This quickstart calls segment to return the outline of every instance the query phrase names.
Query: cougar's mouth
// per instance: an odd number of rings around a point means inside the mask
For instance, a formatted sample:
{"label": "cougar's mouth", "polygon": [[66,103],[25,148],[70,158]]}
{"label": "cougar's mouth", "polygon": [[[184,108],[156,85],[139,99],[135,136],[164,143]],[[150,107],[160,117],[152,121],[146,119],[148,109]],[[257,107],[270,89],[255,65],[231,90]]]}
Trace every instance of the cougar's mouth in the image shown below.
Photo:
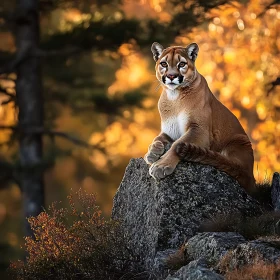
{"label": "cougar's mouth", "polygon": [[170,89],[170,90],[174,90],[180,86],[179,84],[173,83],[169,83],[165,85],[167,86],[166,87]]}

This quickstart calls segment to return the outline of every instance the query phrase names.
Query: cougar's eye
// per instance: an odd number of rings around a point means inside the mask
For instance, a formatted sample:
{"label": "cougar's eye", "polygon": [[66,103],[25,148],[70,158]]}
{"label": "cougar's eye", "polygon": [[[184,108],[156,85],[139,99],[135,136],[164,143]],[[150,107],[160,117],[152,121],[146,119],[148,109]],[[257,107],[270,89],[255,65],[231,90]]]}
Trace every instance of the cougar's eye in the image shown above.
{"label": "cougar's eye", "polygon": [[167,67],[167,63],[166,62],[162,62],[159,64],[163,67]]}
{"label": "cougar's eye", "polygon": [[180,62],[178,65],[179,68],[181,68],[185,66],[187,64],[184,62]]}

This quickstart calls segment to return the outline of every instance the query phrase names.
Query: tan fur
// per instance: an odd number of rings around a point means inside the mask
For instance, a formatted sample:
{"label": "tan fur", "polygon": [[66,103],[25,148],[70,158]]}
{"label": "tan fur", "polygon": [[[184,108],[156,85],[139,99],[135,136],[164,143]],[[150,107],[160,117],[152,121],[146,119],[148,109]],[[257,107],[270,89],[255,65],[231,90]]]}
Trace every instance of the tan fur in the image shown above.
{"label": "tan fur", "polygon": [[237,118],[219,101],[215,97],[210,90],[204,77],[198,73],[195,67],[195,62],[198,52],[198,46],[194,43],[185,48],[183,47],[171,47],[164,50],[162,46],[157,43],[153,43],[152,50],[156,63],[156,75],[161,84],[163,89],[158,105],[161,118],[162,127],[162,131],[153,141],[145,158],[146,162],[150,165],[150,175],[157,179],[163,178],[172,173],[180,160],[192,161],[211,165],[235,178],[246,190],[252,190],[255,186],[255,180],[253,174],[253,166],[254,160],[252,147],[249,139]]}

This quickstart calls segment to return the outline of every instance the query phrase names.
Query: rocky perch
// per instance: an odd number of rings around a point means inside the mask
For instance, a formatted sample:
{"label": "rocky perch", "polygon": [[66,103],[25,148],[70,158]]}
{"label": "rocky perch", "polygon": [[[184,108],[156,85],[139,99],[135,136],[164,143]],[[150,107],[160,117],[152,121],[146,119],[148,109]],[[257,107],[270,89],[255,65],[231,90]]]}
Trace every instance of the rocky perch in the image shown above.
{"label": "rocky perch", "polygon": [[[141,158],[131,160],[125,171],[124,177],[114,198],[112,218],[122,222],[122,226],[129,241],[127,245],[133,253],[141,259],[144,269],[155,275],[155,279],[191,279],[223,279],[219,269],[222,258],[229,252],[235,257],[230,264],[231,268],[241,262],[239,254],[248,247],[251,251],[255,249],[271,252],[268,247],[267,251],[261,246],[265,246],[265,242],[251,243],[238,233],[228,232],[210,232],[198,233],[202,224],[220,215],[237,215],[241,217],[251,217],[261,215],[262,209],[258,202],[248,195],[238,184],[234,179],[210,166],[191,163],[180,163],[173,174],[162,180],[157,181],[149,175],[147,163]],[[183,254],[189,261],[180,268],[172,269],[166,264],[179,248],[183,248]],[[279,259],[280,250],[274,249],[275,258],[270,259]],[[247,258],[254,254],[248,254]]]}

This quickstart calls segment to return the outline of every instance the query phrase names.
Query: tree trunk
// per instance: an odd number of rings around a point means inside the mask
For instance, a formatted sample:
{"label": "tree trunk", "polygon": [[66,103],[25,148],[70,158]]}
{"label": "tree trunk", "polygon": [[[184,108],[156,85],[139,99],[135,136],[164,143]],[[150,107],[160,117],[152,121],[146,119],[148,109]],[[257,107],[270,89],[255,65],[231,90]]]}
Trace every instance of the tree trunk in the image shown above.
{"label": "tree trunk", "polygon": [[41,78],[40,59],[30,55],[38,48],[40,28],[39,27],[39,0],[18,0],[17,11],[18,17],[16,23],[16,42],[18,54],[24,53],[25,55],[17,67],[17,76],[16,91],[19,110],[19,117],[20,137],[20,164],[22,168],[20,179],[20,185],[23,197],[23,207],[25,222],[25,235],[28,236],[32,235],[32,231],[27,221],[27,217],[38,215],[42,210],[44,203],[44,188],[42,164],[42,159],[43,153],[42,148],[42,134],[36,134],[24,133],[24,129],[34,127],[43,127],[44,116],[43,109],[43,102]]}

